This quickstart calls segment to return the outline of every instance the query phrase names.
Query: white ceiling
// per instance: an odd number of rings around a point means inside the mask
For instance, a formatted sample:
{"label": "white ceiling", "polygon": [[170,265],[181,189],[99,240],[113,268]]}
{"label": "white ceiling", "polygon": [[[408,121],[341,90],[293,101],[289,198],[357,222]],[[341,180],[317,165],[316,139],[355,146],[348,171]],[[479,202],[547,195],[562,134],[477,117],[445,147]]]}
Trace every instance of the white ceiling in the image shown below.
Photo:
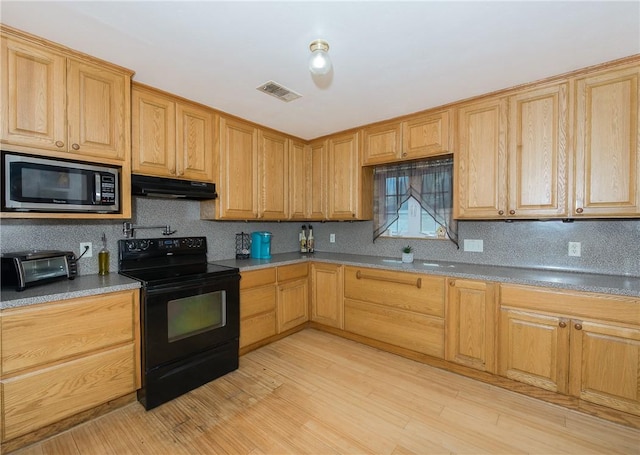
{"label": "white ceiling", "polygon": [[[208,1],[193,2],[113,1],[38,2],[1,0],[0,13],[4,23],[136,71],[133,79],[306,140],[369,123],[405,114],[622,57],[640,53],[640,1],[537,2],[433,1],[274,2]],[[318,37],[328,40],[334,68],[328,77],[313,79],[307,68],[310,42]],[[271,79],[304,96],[287,104],[254,89]]]}

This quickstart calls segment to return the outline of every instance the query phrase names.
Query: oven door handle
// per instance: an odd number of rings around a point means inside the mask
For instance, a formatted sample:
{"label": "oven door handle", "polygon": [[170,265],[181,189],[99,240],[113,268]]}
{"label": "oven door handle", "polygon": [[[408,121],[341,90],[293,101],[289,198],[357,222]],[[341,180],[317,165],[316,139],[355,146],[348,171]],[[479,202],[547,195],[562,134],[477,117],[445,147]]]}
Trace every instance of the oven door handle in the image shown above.
{"label": "oven door handle", "polygon": [[[235,277],[225,277],[225,279],[206,280],[202,280],[182,282],[178,284],[170,284],[147,288],[145,293],[148,295],[154,295],[162,293],[166,293],[184,291],[195,289],[209,290],[213,291],[220,290],[229,290],[229,280],[235,280]],[[237,278],[238,282],[239,278]]]}

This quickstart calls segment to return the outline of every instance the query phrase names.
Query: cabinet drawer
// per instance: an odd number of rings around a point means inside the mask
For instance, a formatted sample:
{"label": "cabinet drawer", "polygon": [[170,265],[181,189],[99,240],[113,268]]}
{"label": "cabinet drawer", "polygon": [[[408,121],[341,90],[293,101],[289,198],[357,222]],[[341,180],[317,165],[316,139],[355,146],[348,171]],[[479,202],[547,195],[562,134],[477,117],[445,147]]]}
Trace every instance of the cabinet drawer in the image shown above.
{"label": "cabinet drawer", "polygon": [[28,308],[5,311],[0,317],[2,344],[2,376],[21,370],[61,360],[134,339],[134,305],[137,305],[137,290],[96,296],[90,299],[80,298]]}
{"label": "cabinet drawer", "polygon": [[444,358],[444,319],[391,308],[385,306],[345,299],[344,317],[345,321],[345,330],[357,334],[439,358]]}
{"label": "cabinet drawer", "polygon": [[240,314],[241,320],[251,317],[264,312],[275,311],[276,305],[276,289],[275,284],[271,286],[264,286],[252,289],[242,290],[240,296]]}
{"label": "cabinet drawer", "polygon": [[412,273],[390,271],[374,269],[347,267],[345,271],[345,298],[382,304],[400,309],[408,310],[440,317],[444,317],[444,299],[445,279],[441,277],[436,277]]}
{"label": "cabinet drawer", "polygon": [[640,300],[621,296],[549,289],[515,285],[500,285],[500,305],[566,315],[570,317],[577,317],[617,322],[635,325],[640,325]]}
{"label": "cabinet drawer", "polygon": [[240,321],[240,338],[239,342],[241,348],[247,346],[276,334],[276,318],[275,311],[245,319]]}
{"label": "cabinet drawer", "polygon": [[240,289],[244,289],[269,284],[274,284],[276,280],[276,270],[275,266],[270,268],[262,269],[251,271],[241,272]]}
{"label": "cabinet drawer", "polygon": [[277,281],[280,282],[307,277],[308,273],[308,263],[301,263],[287,266],[277,267]]}
{"label": "cabinet drawer", "polygon": [[26,374],[2,381],[2,394],[4,398],[4,431],[2,437],[4,441],[20,436],[111,400],[135,391],[135,345],[131,343],[114,349],[64,363],[32,373]]}

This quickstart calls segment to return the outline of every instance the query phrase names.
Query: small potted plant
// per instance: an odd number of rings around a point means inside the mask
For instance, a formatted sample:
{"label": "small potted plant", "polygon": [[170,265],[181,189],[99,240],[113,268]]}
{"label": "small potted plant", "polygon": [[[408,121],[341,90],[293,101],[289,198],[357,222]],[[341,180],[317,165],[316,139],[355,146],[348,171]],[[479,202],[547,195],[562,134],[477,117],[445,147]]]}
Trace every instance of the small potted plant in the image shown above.
{"label": "small potted plant", "polygon": [[402,262],[405,263],[412,263],[414,259],[412,250],[411,246],[408,245],[402,248]]}

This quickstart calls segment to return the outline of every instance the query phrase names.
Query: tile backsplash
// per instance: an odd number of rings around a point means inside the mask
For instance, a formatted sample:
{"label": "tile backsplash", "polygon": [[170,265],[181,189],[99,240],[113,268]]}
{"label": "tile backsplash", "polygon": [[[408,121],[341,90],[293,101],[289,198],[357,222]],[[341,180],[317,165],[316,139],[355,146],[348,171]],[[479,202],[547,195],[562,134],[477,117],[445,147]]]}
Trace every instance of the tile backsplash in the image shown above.
{"label": "tile backsplash", "polygon": [[[460,250],[451,241],[437,240],[380,239],[372,241],[372,222],[313,222],[316,251],[349,253],[400,258],[402,245],[412,245],[417,260],[435,260],[523,267],[540,267],[623,275],[640,276],[640,220],[580,220],[572,223],[557,221],[521,221],[510,223],[499,221],[464,221],[459,223]],[[194,201],[159,199],[136,197],[132,199],[134,216],[130,221],[137,225],[170,225],[176,232],[173,236],[206,236],[209,248],[208,259],[212,261],[235,257],[235,233],[263,230],[272,232],[272,252],[277,253],[296,251],[298,247],[298,233],[305,222],[236,222],[200,220],[199,203]],[[101,234],[106,234],[111,255],[110,270],[117,272],[117,240],[122,239],[122,222],[112,221],[66,220],[17,220],[3,219],[0,228],[0,252],[38,248],[69,250],[79,254],[80,242],[93,242],[94,257],[79,260],[79,274],[92,274],[98,271],[97,253],[101,247]],[[483,240],[483,252],[464,251],[462,247],[465,239]],[[138,229],[135,237],[162,237],[162,229]],[[581,257],[568,256],[568,242],[581,242]],[[335,234],[335,243],[329,243],[330,234]]]}

